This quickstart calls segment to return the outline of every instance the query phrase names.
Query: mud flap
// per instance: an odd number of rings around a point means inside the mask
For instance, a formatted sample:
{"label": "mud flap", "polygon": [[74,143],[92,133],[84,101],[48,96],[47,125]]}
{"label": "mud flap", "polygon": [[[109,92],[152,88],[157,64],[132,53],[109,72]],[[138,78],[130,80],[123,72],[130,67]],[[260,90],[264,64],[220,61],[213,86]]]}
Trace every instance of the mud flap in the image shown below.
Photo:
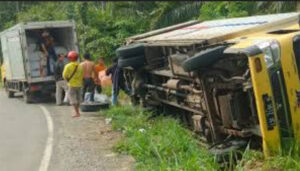
{"label": "mud flap", "polygon": [[251,56],[247,59],[249,60],[249,64],[254,93],[256,101],[257,110],[261,133],[262,134],[263,148],[264,155],[267,156],[278,153],[281,147],[281,143],[280,134],[278,126],[277,114],[276,114],[274,98],[273,97],[270,79],[267,67],[263,57],[262,53]]}

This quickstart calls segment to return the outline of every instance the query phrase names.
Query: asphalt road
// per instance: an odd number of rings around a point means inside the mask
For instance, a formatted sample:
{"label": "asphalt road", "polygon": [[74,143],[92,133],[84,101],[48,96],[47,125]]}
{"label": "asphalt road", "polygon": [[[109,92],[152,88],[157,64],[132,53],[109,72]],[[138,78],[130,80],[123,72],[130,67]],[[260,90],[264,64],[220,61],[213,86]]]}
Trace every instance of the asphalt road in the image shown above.
{"label": "asphalt road", "polygon": [[39,106],[33,105],[28,105],[23,102],[22,97],[17,97],[13,99],[8,99],[4,91],[0,90],[0,170],[3,171],[31,170],[38,170],[44,150],[47,137],[47,126],[46,121]]}
{"label": "asphalt road", "polygon": [[[131,156],[115,154],[112,149],[114,144],[118,141],[121,136],[119,132],[112,131],[110,126],[105,123],[104,118],[95,113],[83,113],[80,118],[72,118],[72,108],[69,106],[56,106],[50,103],[46,104],[25,104],[21,96],[8,99],[4,91],[0,88],[0,171],[33,171],[37,170],[44,171],[66,171],[70,170],[74,171],[91,170],[103,171],[120,170],[133,170],[134,160]],[[45,117],[45,109],[53,122],[53,139],[49,145],[49,118]]]}

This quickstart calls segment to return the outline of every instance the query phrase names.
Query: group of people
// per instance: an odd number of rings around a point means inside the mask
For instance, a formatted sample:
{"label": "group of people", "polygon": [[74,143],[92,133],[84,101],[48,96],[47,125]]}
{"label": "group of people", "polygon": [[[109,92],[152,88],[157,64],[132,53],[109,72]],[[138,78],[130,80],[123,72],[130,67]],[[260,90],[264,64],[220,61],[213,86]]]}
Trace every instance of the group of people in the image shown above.
{"label": "group of people", "polygon": [[[104,70],[106,70],[105,74],[108,76],[110,75],[112,80],[113,87],[112,88],[112,105],[117,105],[117,99],[120,89],[124,89],[125,93],[130,94],[130,89],[125,85],[125,81],[123,76],[123,72],[122,68],[118,67],[117,58],[113,59],[113,65],[108,68],[105,67],[103,58],[99,58],[96,65],[91,59],[91,55],[87,53],[83,55],[84,60],[80,63],[78,61],[79,56],[77,52],[71,51],[67,54],[59,54],[57,55],[54,49],[53,37],[49,33],[48,31],[44,30],[41,35],[38,41],[39,49],[43,52],[46,66],[47,70],[47,75],[54,75],[56,83],[56,104],[61,105],[65,103],[73,105],[76,113],[72,117],[79,117],[80,115],[79,109],[80,103],[86,100],[89,102],[94,102],[94,97],[95,91],[101,93],[102,88],[101,85],[101,81],[99,78],[99,73]],[[90,97],[89,95],[86,99],[86,92],[89,92]],[[65,94],[64,98],[62,98],[64,92]]]}
{"label": "group of people", "polygon": [[122,68],[118,67],[116,60],[114,60],[114,64],[110,67],[106,68],[103,58],[99,58],[96,65],[91,59],[91,54],[87,53],[83,55],[84,60],[80,63],[78,61],[79,56],[77,52],[73,51],[70,51],[67,56],[67,61],[65,55],[63,54],[58,55],[58,59],[54,67],[54,74],[56,82],[56,105],[63,105],[62,99],[63,89],[65,92],[64,102],[70,104],[74,107],[75,113],[72,117],[79,117],[80,113],[79,109],[80,103],[84,101],[87,92],[91,93],[90,94],[88,101],[93,102],[94,100],[94,95],[95,91],[101,94],[101,81],[99,78],[99,73],[105,70],[105,74],[108,76],[111,75],[113,85],[112,94],[112,105],[116,105],[119,91],[121,89],[125,90],[126,94],[130,92],[128,88],[124,88],[124,81],[123,72]]}

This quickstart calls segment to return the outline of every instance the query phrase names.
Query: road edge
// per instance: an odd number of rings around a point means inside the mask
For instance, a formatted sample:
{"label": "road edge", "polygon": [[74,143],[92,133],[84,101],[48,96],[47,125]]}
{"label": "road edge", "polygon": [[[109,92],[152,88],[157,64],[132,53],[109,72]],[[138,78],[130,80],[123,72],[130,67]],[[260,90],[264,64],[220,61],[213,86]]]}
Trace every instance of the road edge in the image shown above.
{"label": "road edge", "polygon": [[53,140],[54,128],[52,118],[49,111],[47,110],[45,106],[41,105],[38,106],[42,109],[42,110],[46,120],[47,124],[48,131],[48,135],[46,145],[40,165],[39,170],[40,171],[47,171],[49,166],[52,153],[53,149]]}

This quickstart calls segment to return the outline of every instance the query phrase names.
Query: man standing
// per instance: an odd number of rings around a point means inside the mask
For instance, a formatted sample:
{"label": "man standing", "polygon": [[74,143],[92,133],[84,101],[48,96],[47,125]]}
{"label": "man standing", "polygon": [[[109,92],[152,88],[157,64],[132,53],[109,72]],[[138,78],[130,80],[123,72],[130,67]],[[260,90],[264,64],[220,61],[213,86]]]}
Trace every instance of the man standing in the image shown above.
{"label": "man standing", "polygon": [[98,64],[94,67],[94,73],[95,71],[94,75],[95,79],[94,77],[94,81],[96,85],[96,89],[98,93],[101,93],[102,89],[101,85],[101,81],[99,79],[99,73],[104,70],[106,70],[106,66],[104,64],[104,60],[101,56],[98,60]]}
{"label": "man standing", "polygon": [[55,63],[54,68],[54,75],[56,83],[56,104],[58,105],[62,105],[62,97],[63,89],[65,93],[64,102],[67,102],[67,91],[68,87],[67,85],[67,81],[63,79],[62,75],[64,70],[64,68],[66,64],[64,58],[65,60],[65,55],[63,54],[59,54],[58,57],[58,61]]}
{"label": "man standing", "polygon": [[63,77],[66,81],[67,80],[69,88],[68,89],[68,96],[70,104],[73,105],[75,112],[75,114],[71,117],[78,117],[80,116],[79,107],[81,100],[81,89],[83,82],[83,69],[79,63],[77,62],[78,56],[77,52],[73,51],[70,51],[68,54],[68,58],[70,62],[65,67],[63,73]]}
{"label": "man standing", "polygon": [[50,64],[54,63],[57,59],[56,54],[54,48],[54,42],[53,38],[49,33],[48,31],[44,30],[41,35],[37,43],[38,43],[41,52],[42,51],[47,61],[47,74],[48,76],[53,74],[52,71],[53,71],[52,68],[54,66]]}
{"label": "man standing", "polygon": [[120,89],[125,90],[123,91],[127,94],[130,94],[130,90],[129,90],[128,86],[125,85],[125,80],[123,74],[123,70],[122,68],[118,66],[117,61],[119,59],[115,58],[113,60],[113,65],[109,67],[106,71],[106,74],[107,76],[111,74],[112,82],[113,85],[112,90],[112,96],[111,98],[113,107],[115,105],[117,105],[117,100],[119,92]]}
{"label": "man standing", "polygon": [[94,62],[91,61],[91,57],[89,53],[85,53],[87,54],[84,54],[84,61],[80,63],[80,65],[83,69],[83,87],[82,98],[84,101],[85,93],[87,92],[91,92],[90,101],[94,101],[94,92],[95,86],[93,78],[94,74]]}

